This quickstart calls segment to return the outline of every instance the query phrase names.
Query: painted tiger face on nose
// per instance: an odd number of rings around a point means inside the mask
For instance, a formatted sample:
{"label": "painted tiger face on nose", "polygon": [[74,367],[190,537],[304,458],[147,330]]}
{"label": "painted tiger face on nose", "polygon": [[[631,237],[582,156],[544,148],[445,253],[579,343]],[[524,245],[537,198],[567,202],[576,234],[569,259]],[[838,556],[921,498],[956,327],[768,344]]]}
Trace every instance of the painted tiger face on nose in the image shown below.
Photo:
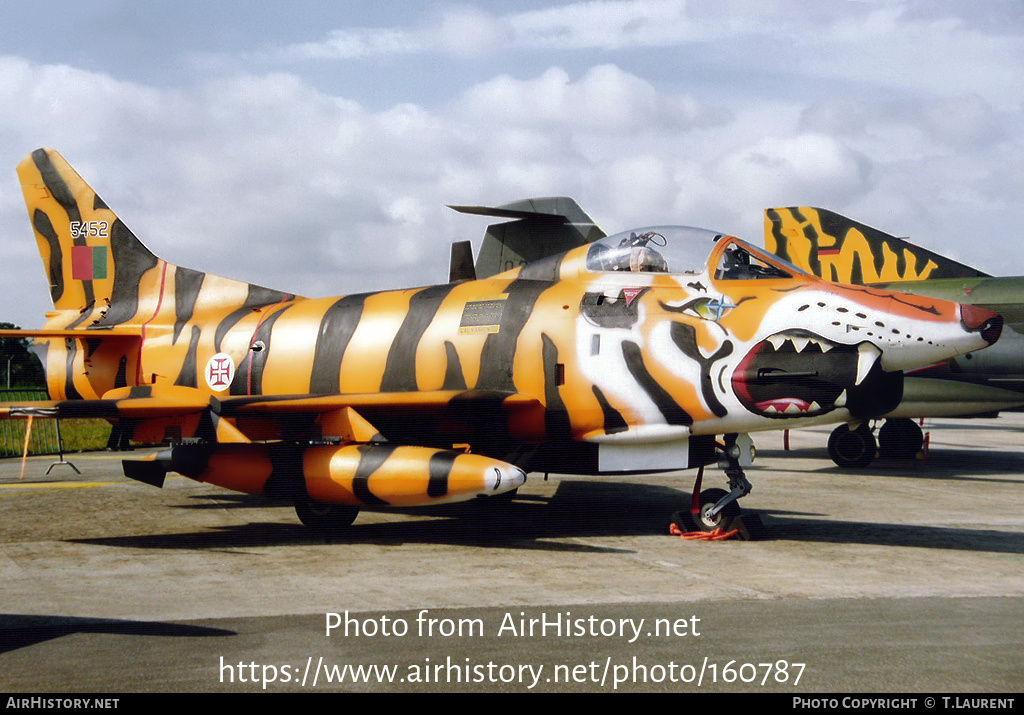
{"label": "painted tiger face on nose", "polygon": [[[577,324],[577,346],[583,370],[610,405],[640,424],[686,425],[742,413],[752,417],[750,430],[783,420],[818,418],[839,408],[864,404],[866,393],[878,389],[880,375],[926,364],[934,356],[941,360],[952,348],[965,352],[985,346],[998,330],[998,315],[963,315],[957,305],[885,292],[811,283],[764,291],[744,289],[718,293],[710,282],[677,280],[672,291],[653,280],[634,289],[595,285],[584,295]],[[901,389],[901,381],[888,381],[886,389]]]}

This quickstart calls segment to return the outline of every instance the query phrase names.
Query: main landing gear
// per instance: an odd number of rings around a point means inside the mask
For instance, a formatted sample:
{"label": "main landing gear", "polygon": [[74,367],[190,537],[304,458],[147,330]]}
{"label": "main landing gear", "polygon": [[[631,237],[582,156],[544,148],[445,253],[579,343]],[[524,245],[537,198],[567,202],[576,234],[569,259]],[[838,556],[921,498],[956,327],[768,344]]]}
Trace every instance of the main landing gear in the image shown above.
{"label": "main landing gear", "polygon": [[877,440],[869,423],[865,421],[853,429],[847,424],[839,425],[831,434],[828,443],[829,455],[839,467],[866,467],[878,456],[891,459],[911,459],[922,449],[924,441],[923,433],[917,422],[908,418],[890,418],[878,429]]}
{"label": "main landing gear", "polygon": [[322,503],[308,498],[299,498],[293,503],[296,513],[303,525],[315,533],[322,535],[335,535],[343,532],[353,523],[359,512],[359,508],[354,506]]}
{"label": "main landing gear", "polygon": [[695,532],[702,532],[710,538],[730,538],[735,537],[745,540],[754,540],[764,538],[765,530],[759,515],[754,512],[744,512],[736,501],[751,492],[752,486],[746,478],[741,465],[741,459],[746,448],[752,460],[753,450],[748,437],[744,435],[745,444],[737,444],[739,435],[729,434],[724,437],[724,444],[719,446],[719,451],[725,463],[725,471],[729,481],[729,491],[713,488],[701,491],[704,467],[699,468],[694,484],[690,509],[677,512],[672,517],[673,525],[687,538],[699,538]]}

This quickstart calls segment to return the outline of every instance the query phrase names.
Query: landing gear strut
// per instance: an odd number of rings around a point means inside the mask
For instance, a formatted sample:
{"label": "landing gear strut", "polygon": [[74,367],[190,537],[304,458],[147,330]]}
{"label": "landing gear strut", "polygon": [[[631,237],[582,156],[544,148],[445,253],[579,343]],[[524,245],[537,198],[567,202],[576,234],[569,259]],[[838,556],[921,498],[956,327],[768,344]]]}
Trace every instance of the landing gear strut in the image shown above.
{"label": "landing gear strut", "polygon": [[748,540],[763,538],[765,529],[757,513],[744,513],[736,501],[751,492],[752,486],[745,476],[740,461],[743,449],[737,442],[738,434],[727,434],[722,449],[730,491],[716,488],[701,490],[704,466],[699,468],[692,492],[693,496],[690,510],[677,512],[673,516],[673,522],[680,530],[727,533],[735,530],[741,539]]}

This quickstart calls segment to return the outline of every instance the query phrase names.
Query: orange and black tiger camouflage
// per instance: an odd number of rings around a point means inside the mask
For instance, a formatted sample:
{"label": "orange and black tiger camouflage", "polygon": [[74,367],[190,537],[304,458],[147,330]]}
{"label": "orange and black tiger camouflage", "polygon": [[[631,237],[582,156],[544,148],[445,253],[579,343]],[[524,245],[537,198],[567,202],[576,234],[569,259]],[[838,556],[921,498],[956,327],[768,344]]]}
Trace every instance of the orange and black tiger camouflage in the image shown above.
{"label": "orange and black tiger camouflage", "polygon": [[[898,387],[900,371],[983,346],[998,332],[998,316],[951,303],[823,282],[726,235],[707,246],[712,256],[689,273],[646,262],[658,252],[634,247],[632,264],[610,268],[606,257],[626,244],[604,239],[479,280],[326,298],[309,298],[175,266],[153,255],[56,152],[40,148],[17,167],[55,306],[42,330],[19,332],[41,344],[52,402],[3,405],[3,416],[100,416],[133,440],[173,445],[152,460],[125,463],[128,475],[158,484],[168,470],[244,492],[277,494],[312,504],[417,505],[499,493],[522,485],[526,471],[637,472],[684,468],[714,460],[713,435],[840,421],[877,411],[878,386]],[[738,256],[762,268],[730,276],[729,262]]]}
{"label": "orange and black tiger camouflage", "polygon": [[868,284],[969,277],[986,277],[987,274],[921,247],[825,209],[809,207],[766,208],[764,217],[766,249],[815,275],[834,281],[849,284]]}

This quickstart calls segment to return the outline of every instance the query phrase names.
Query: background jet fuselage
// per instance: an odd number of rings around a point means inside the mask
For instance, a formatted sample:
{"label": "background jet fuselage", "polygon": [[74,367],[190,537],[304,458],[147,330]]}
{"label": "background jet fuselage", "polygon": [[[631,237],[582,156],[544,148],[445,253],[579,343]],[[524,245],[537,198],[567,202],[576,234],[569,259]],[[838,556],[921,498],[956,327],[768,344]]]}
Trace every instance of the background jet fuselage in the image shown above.
{"label": "background jet fuselage", "polygon": [[1006,323],[998,341],[981,352],[961,354],[914,371],[913,378],[938,378],[948,381],[940,384],[915,384],[909,392],[920,393],[923,399],[900,407],[900,413],[912,416],[968,414],[972,412],[989,412],[1023,403],[1024,397],[1009,391],[1024,392],[1024,277],[992,277],[976,269],[889,234],[827,210],[811,206],[765,209],[765,247],[813,274],[830,279],[967,304],[999,313]]}

